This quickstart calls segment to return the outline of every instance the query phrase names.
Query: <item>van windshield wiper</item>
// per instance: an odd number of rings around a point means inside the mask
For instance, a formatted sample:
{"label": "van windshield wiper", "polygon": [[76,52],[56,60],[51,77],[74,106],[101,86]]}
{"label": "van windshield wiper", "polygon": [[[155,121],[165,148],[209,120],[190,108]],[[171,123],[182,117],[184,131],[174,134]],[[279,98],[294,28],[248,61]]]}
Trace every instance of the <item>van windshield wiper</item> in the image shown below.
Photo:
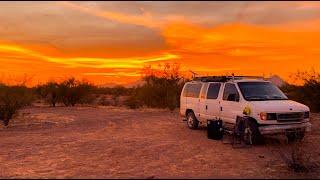
{"label": "van windshield wiper", "polygon": [[246,96],[247,99],[252,100],[267,100],[267,98],[266,97],[258,96]]}
{"label": "van windshield wiper", "polygon": [[279,100],[287,100],[287,98],[280,96],[272,96],[272,99]]}

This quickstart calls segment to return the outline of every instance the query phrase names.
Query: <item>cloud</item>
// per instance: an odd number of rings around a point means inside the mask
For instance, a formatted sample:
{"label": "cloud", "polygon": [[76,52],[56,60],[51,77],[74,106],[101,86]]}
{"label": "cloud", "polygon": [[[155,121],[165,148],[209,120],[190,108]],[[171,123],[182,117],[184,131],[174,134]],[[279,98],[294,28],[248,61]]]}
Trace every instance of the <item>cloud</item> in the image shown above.
{"label": "cloud", "polygon": [[0,44],[0,52],[12,52],[36,58],[50,62],[59,64],[64,67],[73,68],[79,68],[83,67],[88,68],[141,68],[144,64],[148,63],[152,63],[165,61],[172,60],[179,58],[179,56],[174,54],[166,53],[157,56],[145,57],[120,58],[99,58],[93,57],[95,58],[81,57],[55,57],[47,56],[41,53],[25,48],[14,45]]}
{"label": "cloud", "polygon": [[179,54],[183,60],[184,64],[194,71],[201,71],[203,74],[210,73],[216,74],[228,72],[235,72],[243,74],[260,75],[263,73],[268,74],[271,72],[276,73],[282,76],[286,76],[290,72],[294,72],[303,65],[306,67],[319,67],[318,59],[320,58],[319,46],[316,42],[320,41],[319,31],[309,32],[311,31],[293,31],[275,26],[270,26],[235,23],[220,25],[213,27],[205,27],[199,26],[189,23],[178,23],[169,25],[162,33],[173,52]]}
{"label": "cloud", "polygon": [[151,14],[143,9],[142,8],[143,13],[140,15],[130,15],[122,13],[109,11],[103,11],[96,9],[84,6],[69,2],[61,2],[61,6],[62,5],[66,7],[78,10],[92,15],[116,21],[123,23],[138,25],[144,26],[150,28],[157,28],[161,27],[161,23],[157,21],[154,20]]}
{"label": "cloud", "polygon": [[[272,54],[277,55],[286,54],[295,49],[298,50],[310,50],[309,54],[313,52],[311,47],[313,47],[315,40],[320,41],[319,32],[293,32],[276,27],[267,27],[260,25],[236,24],[228,24],[212,27],[214,28],[206,28],[189,24],[179,23],[181,24],[173,24],[165,29],[162,34],[165,38],[167,43],[177,52],[186,53],[197,53],[202,54],[209,53],[230,56],[255,56]],[[311,49],[299,46],[298,43],[305,46],[310,47]],[[293,52],[298,54],[300,52]]]}
{"label": "cloud", "polygon": [[102,72],[100,73],[84,73],[84,75],[93,76],[103,76],[107,77],[111,76],[112,77],[116,76],[129,77],[139,77],[141,76],[140,72],[128,72],[130,73],[122,72],[115,72],[117,73],[111,72]]}
{"label": "cloud", "polygon": [[87,3],[65,2],[61,2],[64,7],[75,9],[96,16],[123,23],[139,25],[154,29],[161,29],[172,22],[181,21],[187,21],[196,24],[205,26],[207,25],[211,26],[223,23],[228,23],[237,22],[253,24],[280,24],[298,20],[302,21],[320,17],[319,12],[318,14],[320,3],[318,2],[182,2],[131,2],[121,3],[99,2],[95,2],[93,7]]}
{"label": "cloud", "polygon": [[[118,21],[102,18],[71,8],[67,8],[59,2],[17,2],[13,3],[9,2],[0,2],[0,41],[5,41],[29,47],[31,45],[37,45],[45,47],[49,46],[53,47],[62,54],[70,56],[95,57],[121,57],[144,56],[159,52],[166,48],[162,37],[152,29],[132,24],[122,23]],[[47,51],[44,53],[47,54],[51,52]]]}
{"label": "cloud", "polygon": [[[46,3],[30,2],[22,3],[0,2],[0,33],[1,37],[0,42],[6,41],[10,43],[0,43],[0,60],[3,64],[3,71],[15,73],[23,70],[26,63],[33,64],[43,62],[51,63],[45,70],[55,69],[50,75],[73,74],[82,74],[96,80],[100,77],[124,77],[121,81],[126,81],[128,77],[133,78],[138,77],[138,70],[145,64],[160,63],[164,61],[176,61],[182,63],[186,68],[205,73],[238,72],[246,73],[277,72],[283,75],[300,67],[302,60],[305,66],[320,66],[318,62],[319,57],[320,25],[319,2],[50,2]],[[24,65],[14,70],[14,66],[19,63]],[[42,67],[34,67],[38,71]],[[25,70],[32,71],[33,67]],[[59,72],[57,67],[62,67]]]}

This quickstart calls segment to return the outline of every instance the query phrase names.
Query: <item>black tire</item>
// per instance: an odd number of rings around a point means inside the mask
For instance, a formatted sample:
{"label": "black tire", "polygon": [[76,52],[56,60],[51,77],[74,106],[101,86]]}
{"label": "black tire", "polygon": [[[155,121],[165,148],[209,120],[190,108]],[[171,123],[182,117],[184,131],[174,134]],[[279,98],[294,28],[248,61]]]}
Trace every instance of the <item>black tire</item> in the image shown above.
{"label": "black tire", "polygon": [[193,112],[188,112],[187,115],[187,126],[191,129],[197,129],[199,124],[199,122],[196,118]]}
{"label": "black tire", "polygon": [[246,144],[250,145],[257,144],[261,144],[263,141],[263,137],[260,133],[258,126],[258,125],[255,121],[248,119],[247,119],[244,124],[244,130],[243,139]]}
{"label": "black tire", "polygon": [[305,131],[297,131],[299,132],[294,132],[286,133],[286,136],[288,140],[288,143],[297,142],[295,141],[300,141],[304,138],[305,134]]}

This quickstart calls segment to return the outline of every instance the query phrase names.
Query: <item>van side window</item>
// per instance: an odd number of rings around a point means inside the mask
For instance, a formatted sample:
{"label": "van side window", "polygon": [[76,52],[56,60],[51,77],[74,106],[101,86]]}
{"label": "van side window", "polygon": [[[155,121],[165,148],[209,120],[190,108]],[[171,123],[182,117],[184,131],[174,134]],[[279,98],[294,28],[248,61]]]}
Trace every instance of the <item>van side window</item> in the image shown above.
{"label": "van side window", "polygon": [[189,97],[198,98],[199,96],[202,85],[203,84],[198,83],[196,84],[188,84],[187,92],[186,97]]}
{"label": "van side window", "polygon": [[221,85],[221,83],[211,83],[209,86],[207,93],[207,99],[217,99],[218,97]]}
{"label": "van side window", "polygon": [[184,89],[183,90],[183,97],[187,97],[188,89],[189,89],[191,84],[186,84]]}
{"label": "van side window", "polygon": [[234,101],[238,102],[239,100],[239,94],[237,89],[235,85],[230,83],[227,83],[225,86],[223,96],[223,100],[228,101]]}
{"label": "van side window", "polygon": [[208,83],[205,83],[202,88],[200,98],[204,99],[206,95],[206,91],[208,86]]}

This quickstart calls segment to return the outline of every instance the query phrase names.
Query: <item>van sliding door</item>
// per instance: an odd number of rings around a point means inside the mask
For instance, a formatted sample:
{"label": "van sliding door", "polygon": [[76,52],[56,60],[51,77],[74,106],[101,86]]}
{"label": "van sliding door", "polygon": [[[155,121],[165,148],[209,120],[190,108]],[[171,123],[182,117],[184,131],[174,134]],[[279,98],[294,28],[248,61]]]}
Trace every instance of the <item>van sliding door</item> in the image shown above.
{"label": "van sliding door", "polygon": [[206,98],[208,86],[209,85],[208,83],[204,83],[201,90],[199,102],[199,116],[198,120],[204,123],[206,123],[207,118],[206,109],[206,104],[207,106],[206,101],[207,101]]}
{"label": "van sliding door", "polygon": [[218,119],[220,115],[220,107],[218,98],[221,86],[221,83],[216,83],[216,82],[214,83],[210,83],[207,91],[206,102],[205,111],[206,109],[206,115],[207,119]]}

